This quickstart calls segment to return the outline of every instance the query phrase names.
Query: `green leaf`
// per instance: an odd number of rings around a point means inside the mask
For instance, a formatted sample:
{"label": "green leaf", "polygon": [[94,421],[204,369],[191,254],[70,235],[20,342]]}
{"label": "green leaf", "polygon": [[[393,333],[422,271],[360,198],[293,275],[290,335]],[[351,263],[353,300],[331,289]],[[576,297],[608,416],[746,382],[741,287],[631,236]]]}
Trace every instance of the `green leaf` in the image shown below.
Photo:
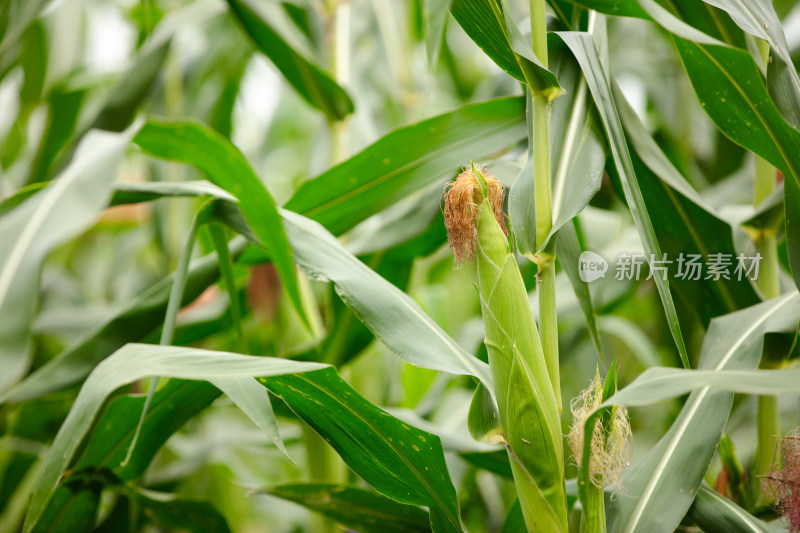
{"label": "green leaf", "polygon": [[288,82],[309,104],[324,112],[330,121],[342,120],[353,111],[353,102],[345,91],[323,71],[293,48],[285,38],[268,23],[265,17],[261,14],[246,0],[227,0],[232,12],[261,52],[272,61]]}
{"label": "green leaf", "polygon": [[442,237],[446,235],[441,207],[441,183],[434,183],[365,220],[342,236],[342,240],[350,252],[357,256],[373,253],[393,248],[401,244],[406,244],[418,237],[435,224],[442,228]]}
{"label": "green leaf", "polygon": [[527,531],[519,499],[516,499],[509,509],[502,527],[501,533],[527,533]]}
{"label": "green leaf", "polygon": [[[573,58],[565,54],[561,54],[551,59],[551,66],[567,92],[552,103],[552,110],[550,136],[551,141],[552,209],[553,224],[548,239],[580,212],[585,207],[600,188],[608,150],[603,137],[602,124],[595,108],[588,97],[587,84]],[[548,245],[546,241],[537,245],[540,249]]]}
{"label": "green leaf", "polygon": [[425,40],[428,63],[432,68],[436,65],[444,36],[447,16],[450,6],[452,0],[422,0],[423,31]]}
{"label": "green leaf", "polygon": [[149,93],[164,65],[170,45],[170,40],[166,39],[161,42],[154,41],[145,46],[141,55],[133,66],[127,71],[111,89],[109,98],[105,102],[90,127],[112,131],[120,131],[128,127],[135,115],[139,106]]}
{"label": "green leaf", "polygon": [[756,395],[790,395],[800,394],[800,369],[768,370],[693,370],[659,367],[655,367],[646,370],[614,398],[611,402],[632,405],[644,405],[679,396],[703,387],[733,392]]}
{"label": "green leaf", "polygon": [[308,326],[308,319],[303,308],[290,247],[279,215],[274,200],[264,185],[254,172],[243,155],[230,141],[211,129],[198,123],[188,122],[161,122],[151,121],[146,124],[133,141],[151,155],[192,165],[203,171],[213,182],[232,194],[239,200],[241,208],[252,229],[269,252],[285,288],[302,320]]}
{"label": "green leaf", "polygon": [[236,404],[270,439],[283,454],[291,460],[281,438],[270,400],[258,383],[248,377],[236,377],[234,378],[215,378],[209,380]]}
{"label": "green leaf", "polygon": [[491,452],[463,452],[459,454],[462,458],[473,465],[508,479],[513,479],[513,475],[510,464],[508,454],[505,450],[499,450]]}
{"label": "green leaf", "polygon": [[[607,503],[608,530],[612,532],[660,529],[674,529],[690,506],[713,456],[731,407],[733,396],[731,392],[714,390],[707,384],[702,384],[702,389],[693,391],[667,434],[641,459],[629,467],[624,474],[621,485],[631,494],[638,494],[638,498],[612,498]],[[696,372],[710,380],[716,380],[734,370],[752,377],[760,359],[764,333],[787,330],[795,331],[800,320],[800,294],[795,292],[712,320],[703,344],[697,371],[681,371],[674,369],[650,369],[602,405],[620,404],[635,405],[649,404],[661,398],[684,394],[694,387],[684,388],[677,379],[666,388],[658,388],[659,379],[652,380],[648,376],[679,371],[684,381]],[[777,389],[773,387],[771,394],[775,394]]]}
{"label": "green leaf", "polygon": [[[680,255],[701,255],[704,263],[708,264],[710,254],[723,254],[735,260],[737,255],[733,240],[733,228],[708,208],[698,194],[671,163],[652,138],[616,85],[613,92],[622,123],[627,133],[634,167],[649,214],[659,222],[654,228],[661,249],[676,266]],[[671,269],[670,284],[697,315],[705,328],[712,318],[758,303],[759,299],[749,280],[745,277],[694,280],[678,277],[678,269]]]}
{"label": "green leaf", "polygon": [[427,511],[417,507],[400,503],[374,492],[360,488],[333,484],[309,483],[297,483],[276,486],[264,490],[263,492],[301,505],[333,520],[348,528],[365,533],[399,533],[430,532],[431,528]]}
{"label": "green leaf", "polygon": [[431,529],[435,531],[462,531],[455,489],[450,480],[438,437],[404,424],[368,402],[341,379],[333,368],[329,368],[312,373],[280,376],[259,379],[270,391],[285,400],[292,410],[326,440],[355,472],[378,491],[398,502],[411,505],[429,506]]}
{"label": "green leaf", "polygon": [[[85,439],[86,444],[65,474],[50,500],[43,516],[37,523],[37,527],[45,529],[56,526],[60,516],[66,512],[77,512],[82,508],[92,519],[96,509],[82,492],[98,490],[98,484],[108,485],[133,480],[142,474],[166,440],[190,419],[212,402],[221,393],[214,386],[202,381],[171,380],[155,393],[140,433],[138,443],[129,460],[124,462],[145,403],[144,395],[119,395],[109,401],[91,432]],[[262,388],[253,380],[255,385],[263,392]],[[85,480],[95,481],[88,485]]]}
{"label": "green leaf", "polygon": [[[220,395],[220,390],[205,381],[195,381],[172,379],[155,392],[142,425],[137,444],[127,462],[125,461],[147,398],[142,394],[127,394],[116,396],[110,399],[85,439],[85,444],[71,462],[69,470],[72,474],[65,474],[66,481],[73,475],[80,477],[109,471],[117,481],[125,482],[135,480],[143,473],[163,444],[189,420]],[[259,387],[263,396],[263,388]]]}
{"label": "green leaf", "polygon": [[710,117],[725,135],[738,144],[754,152],[782,171],[785,177],[785,190],[787,245],[795,283],[800,288],[800,219],[800,164],[800,133],[786,122],[767,92],[760,74],[751,55],[742,50],[720,46],[706,45],[673,37],[698,99]]}
{"label": "green leaf", "polygon": [[111,203],[111,206],[147,202],[165,197],[193,197],[210,196],[231,202],[236,202],[236,197],[217,186],[205,180],[198,180],[194,181],[170,182],[116,182]]}
{"label": "green leaf", "polygon": [[706,533],[728,533],[734,531],[746,531],[754,533],[785,533],[786,529],[778,526],[773,523],[766,523],[753,516],[730,500],[704,484],[699,487],[693,503],[686,516]]}
{"label": "green leaf", "polygon": [[500,0],[452,0],[451,13],[470,38],[506,73],[521,82],[530,84],[531,91],[544,92],[554,97],[560,94],[560,87],[556,76],[542,65],[531,49],[529,42],[523,38],[508,9],[504,9],[504,2]]}
{"label": "green leaf", "polygon": [[521,97],[509,97],[465,106],[453,111],[393,131],[351,158],[302,185],[284,207],[315,220],[337,235],[351,228],[367,217],[385,209],[400,199],[435,181],[451,175],[462,165],[515,143],[525,136],[523,102]]}
{"label": "green leaf", "polygon": [[[705,3],[726,11],[740,28],[754,36],[761,38],[767,41],[772,49],[776,51],[787,64],[792,65],[791,55],[781,23],[773,7],[771,2],[761,2],[757,0],[704,0]],[[793,78],[798,79],[798,84],[794,86],[800,89],[800,80],[795,70]]]}
{"label": "green leaf", "polygon": [[82,142],[71,165],[63,171],[53,186],[30,197],[0,219],[0,315],[3,319],[0,323],[0,391],[5,391],[23,375],[29,365],[30,349],[29,338],[32,318],[36,305],[33,295],[38,293],[39,271],[42,262],[52,249],[79,234],[92,224],[97,214],[108,205],[116,175],[116,168],[135,131],[131,130],[121,134],[93,132]]}
{"label": "green leaf", "polygon": [[[336,238],[315,222],[285,210],[280,210],[287,233],[292,244],[295,260],[312,277],[334,281],[337,292],[356,315],[382,342],[401,358],[414,365],[457,374],[473,375],[494,391],[488,365],[464,350],[433,321],[427,316],[413,299],[349,253]],[[96,364],[124,343],[140,340],[161,322],[172,280],[168,278],[144,293],[130,308],[45,366],[11,393],[2,401],[21,401],[78,381],[87,375]],[[157,194],[186,195],[213,194],[221,200],[231,199],[227,193],[207,184],[192,182],[166,185],[159,183],[144,183],[132,188],[125,184],[126,195],[135,189],[134,199],[150,199]],[[217,279],[216,258],[212,254],[191,266],[186,294],[198,294]],[[239,221],[224,218],[226,223],[256,239],[238,213]],[[231,247],[232,255],[237,256],[245,248],[240,241]],[[239,211],[231,204],[232,213],[223,216],[234,216]]]}
{"label": "green leaf", "polygon": [[492,390],[492,380],[487,365],[464,350],[424,313],[417,303],[405,293],[380,276],[348,252],[337,239],[316,222],[287,210],[281,210],[286,230],[293,247],[295,261],[313,278],[330,280],[335,284],[337,293],[363,323],[392,351],[405,361],[418,366],[451,373],[475,376]]}
{"label": "green leaf", "polygon": [[[80,382],[89,375],[94,367],[113,352],[129,342],[141,341],[161,324],[165,314],[174,276],[170,275],[143,292],[127,307],[121,310],[104,323],[70,346],[10,390],[0,398],[0,403],[10,403],[26,401]],[[190,266],[182,301],[182,305],[188,305],[219,278],[218,259],[212,254],[193,261]],[[247,245],[241,238],[230,244],[232,256],[238,257]],[[182,184],[193,189],[192,184]]]}
{"label": "green leaf", "polygon": [[53,495],[52,501],[53,505],[45,509],[42,515],[41,521],[32,528],[27,530],[33,533],[70,533],[74,531],[87,531],[91,530],[99,506],[102,486],[97,480],[91,479],[85,482],[81,481],[60,487]]}
{"label": "green leaf", "polygon": [[629,0],[570,0],[571,2],[602,13],[614,16],[622,16],[649,19],[647,12],[641,7],[637,1]]}
{"label": "green leaf", "polygon": [[728,47],[706,45],[675,37],[675,42],[696,94],[702,106],[721,131],[735,142],[759,155],[784,172],[788,181],[798,182],[800,173],[800,133],[787,124],[768,95],[761,76],[751,56],[745,51]]}
{"label": "green leaf", "polygon": [[556,235],[555,247],[557,256],[561,265],[569,280],[577,299],[587,325],[588,332],[601,360],[604,361],[604,357],[595,308],[589,289],[589,284],[581,279],[578,269],[580,256],[585,250],[581,242],[579,218],[575,217],[571,222],[562,226]]}
{"label": "green leaf", "polygon": [[28,179],[28,183],[44,181],[48,178],[54,162],[63,149],[69,142],[75,131],[86,92],[84,89],[71,90],[65,87],[57,87],[51,91],[48,101],[48,111],[47,126],[31,167]]}
{"label": "green leaf", "polygon": [[70,464],[84,438],[97,418],[105,399],[119,387],[152,375],[175,377],[182,379],[199,380],[267,376],[290,372],[303,372],[321,369],[324,365],[271,358],[257,357],[195,349],[160,346],[129,344],[117,351],[98,365],[86,380],[66,419],[60,428],[42,468],[25,521],[24,531],[31,531],[44,513],[48,503],[58,486],[59,479]]}
{"label": "green leaf", "polygon": [[785,200],[786,236],[787,251],[791,270],[794,278],[795,283],[800,289],[800,186],[793,183],[787,183],[785,186]]}
{"label": "green leaf", "polygon": [[146,514],[155,524],[168,531],[184,531],[190,533],[205,533],[209,531],[224,533],[230,531],[227,522],[220,512],[209,502],[182,498],[178,495],[156,492],[140,488],[125,487],[124,494],[130,500],[141,506]]}
{"label": "green leaf", "polygon": [[[638,183],[633,168],[625,137],[614,102],[608,77],[598,57],[591,35],[577,32],[558,32],[557,34],[576,58],[580,65],[604,125],[610,149],[618,172],[620,176],[624,193],[648,260],[652,257],[662,258],[661,250]],[[671,292],[669,282],[658,275],[654,278],[667,319],[669,327],[684,366],[689,368],[689,360]]]}
{"label": "green leaf", "polygon": [[0,46],[0,57],[15,45],[18,40],[29,26],[37,17],[47,4],[47,0],[9,0],[0,7]]}

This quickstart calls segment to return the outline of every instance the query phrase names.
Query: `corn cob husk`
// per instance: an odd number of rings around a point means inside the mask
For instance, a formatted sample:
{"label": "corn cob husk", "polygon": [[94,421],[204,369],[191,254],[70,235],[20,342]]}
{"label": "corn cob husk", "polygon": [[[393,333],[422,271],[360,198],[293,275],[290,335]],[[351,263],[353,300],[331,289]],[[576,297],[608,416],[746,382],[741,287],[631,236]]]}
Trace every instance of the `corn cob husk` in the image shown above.
{"label": "corn cob husk", "polygon": [[536,510],[535,516],[525,516],[529,527],[536,523],[536,529],[543,531],[566,530],[566,503],[564,489],[562,436],[556,401],[528,297],[517,263],[488,203],[481,204],[477,225],[477,240],[475,264],[486,333],[485,341],[496,386],[500,417],[518,487],[523,510]]}
{"label": "corn cob husk", "polygon": [[[497,212],[503,201],[495,196],[499,183],[491,178],[485,180],[481,172],[474,168],[470,171],[465,171],[448,194],[448,204],[445,208],[445,220],[462,218],[472,214],[474,223],[474,235],[463,227],[464,232],[453,236],[452,223],[448,227],[454,252],[470,260],[473,256],[485,327],[485,341],[495,385],[499,415],[526,524],[530,531],[558,532],[567,530],[566,500],[564,486],[564,462],[558,406],[523,280]],[[465,238],[472,238],[473,249],[464,250]]]}

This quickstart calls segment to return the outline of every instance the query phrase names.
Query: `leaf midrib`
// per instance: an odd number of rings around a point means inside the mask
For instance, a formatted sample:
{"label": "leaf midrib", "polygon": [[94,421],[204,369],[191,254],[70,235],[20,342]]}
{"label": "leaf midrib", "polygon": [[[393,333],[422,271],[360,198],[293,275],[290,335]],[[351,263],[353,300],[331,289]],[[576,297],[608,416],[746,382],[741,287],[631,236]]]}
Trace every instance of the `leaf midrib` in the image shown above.
{"label": "leaf midrib", "polygon": [[[651,478],[638,501],[624,530],[628,532],[633,532],[644,514],[645,508],[652,497],[656,487],[659,483],[677,445],[680,441],[695,414],[700,407],[703,399],[711,388],[707,386],[702,388],[695,397],[688,413],[668,445],[661,459],[657,464],[655,469],[656,475]],[[753,322],[733,344],[719,362],[712,370],[721,370],[742,344],[762,325],[781,308],[800,293],[793,293],[783,297],[785,301],[775,304],[773,308]]]}
{"label": "leaf midrib", "polygon": [[[405,457],[395,445],[394,442],[387,440],[381,431],[368,420],[359,413],[351,408],[339,398],[301,374],[295,374],[294,377],[303,381],[333,400],[365,424],[378,435],[380,435],[382,441],[388,445],[410,470],[415,473],[417,478],[426,489],[428,493],[447,517],[449,522],[458,530],[461,528],[457,516],[455,522],[449,508],[442,499],[439,494],[430,484],[427,477],[423,473],[417,469],[416,465]],[[280,377],[276,377],[276,381],[281,381]]]}
{"label": "leaf midrib", "polygon": [[[437,157],[443,153],[456,149],[473,142],[477,139],[486,137],[499,131],[505,130],[514,119],[510,119],[492,128],[485,128],[475,134],[444,146],[393,170],[388,173],[355,188],[311,209],[305,210],[299,213],[310,218],[363,192],[379,185],[401,174],[420,166]],[[287,203],[287,208],[290,207]]]}

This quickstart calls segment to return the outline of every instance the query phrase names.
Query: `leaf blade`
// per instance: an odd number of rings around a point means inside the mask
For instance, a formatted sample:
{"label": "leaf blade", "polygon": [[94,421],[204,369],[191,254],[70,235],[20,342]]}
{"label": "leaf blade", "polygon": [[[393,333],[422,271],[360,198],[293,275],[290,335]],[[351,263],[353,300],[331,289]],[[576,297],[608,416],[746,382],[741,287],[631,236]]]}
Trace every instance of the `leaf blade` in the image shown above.
{"label": "leaf blade", "polygon": [[173,160],[198,167],[216,184],[237,197],[244,214],[263,246],[267,247],[282,281],[301,319],[309,327],[309,322],[303,307],[290,246],[275,202],[267,189],[251,168],[243,154],[226,138],[198,122],[150,121],[146,124],[133,141],[152,156]]}

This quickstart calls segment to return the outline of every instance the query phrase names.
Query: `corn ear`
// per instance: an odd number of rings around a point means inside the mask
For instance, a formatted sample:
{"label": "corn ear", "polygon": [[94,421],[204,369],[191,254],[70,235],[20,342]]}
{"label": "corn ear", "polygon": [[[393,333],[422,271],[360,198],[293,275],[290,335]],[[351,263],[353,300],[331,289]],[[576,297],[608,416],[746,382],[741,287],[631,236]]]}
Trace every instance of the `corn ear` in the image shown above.
{"label": "corn ear", "polygon": [[495,384],[500,418],[527,527],[532,531],[566,531],[567,523],[563,468],[564,464],[561,430],[557,404],[527,293],[517,264],[490,201],[482,200],[477,207],[476,238],[474,260],[486,333],[485,341]]}

